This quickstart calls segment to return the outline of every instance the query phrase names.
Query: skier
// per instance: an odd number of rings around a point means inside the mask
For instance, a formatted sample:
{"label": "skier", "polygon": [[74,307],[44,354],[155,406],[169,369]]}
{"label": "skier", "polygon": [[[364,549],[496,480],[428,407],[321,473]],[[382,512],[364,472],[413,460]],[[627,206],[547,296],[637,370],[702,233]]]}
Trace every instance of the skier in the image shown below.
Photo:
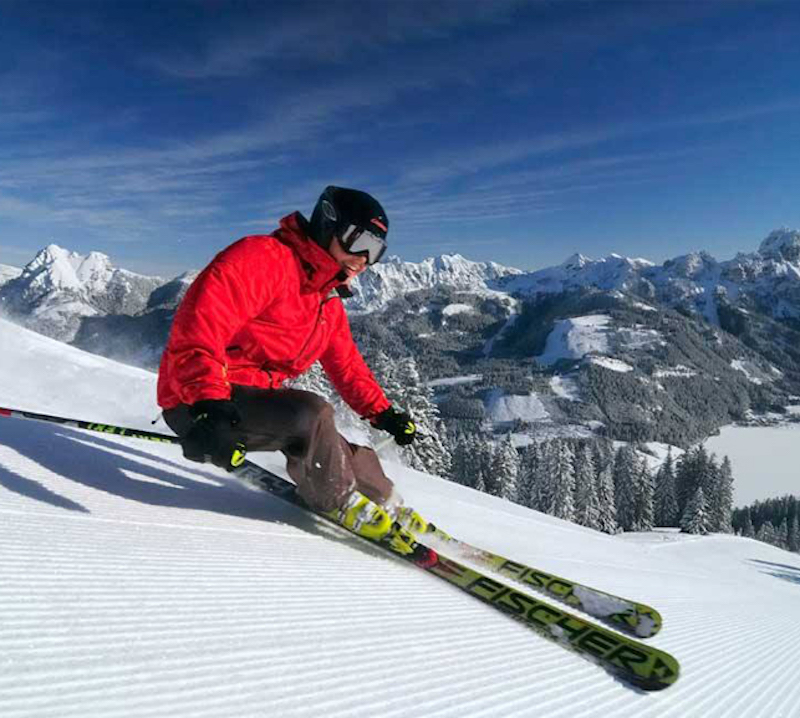
{"label": "skier", "polygon": [[307,504],[358,534],[374,540],[386,539],[403,544],[414,540],[409,531],[423,530],[426,522],[402,502],[373,450],[347,442],[336,430],[332,406],[316,394],[282,387],[284,381],[304,373],[317,359],[343,399],[374,427],[392,434],[399,445],[411,444],[417,429],[411,416],[391,405],[355,345],[341,298],[353,295],[348,286],[353,278],[380,260],[385,251],[388,220],[381,205],[366,192],[330,186],[321,195],[309,222],[299,211],[286,216],[272,234],[247,236],[219,253],[192,284],[176,312],[159,370],[158,401],[168,426],[181,438],[184,457],[194,461],[209,461],[230,471],[243,461],[245,451],[282,451],[287,460],[287,470]]}

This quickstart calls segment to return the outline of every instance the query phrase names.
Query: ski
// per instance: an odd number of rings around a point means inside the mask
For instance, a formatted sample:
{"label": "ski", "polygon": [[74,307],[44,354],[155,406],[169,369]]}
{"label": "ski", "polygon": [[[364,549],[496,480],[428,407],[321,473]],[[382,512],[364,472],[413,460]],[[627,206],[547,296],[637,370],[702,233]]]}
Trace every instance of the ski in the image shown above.
{"label": "ski", "polygon": [[[311,512],[322,520],[353,537],[382,548],[520,621],[541,635],[599,665],[624,682],[645,691],[656,691],[669,687],[679,678],[679,663],[670,654],[594,623],[541,599],[519,591],[477,570],[441,555],[433,548],[420,541],[415,541],[411,553],[400,553],[388,542],[367,541],[324,516]],[[152,441],[179,444],[179,439],[174,436],[113,425],[78,420],[0,407],[0,416],[49,422],[101,433]],[[236,478],[306,511],[311,511],[297,493],[293,483],[249,461],[245,462],[232,472]],[[512,577],[520,571],[507,570]]]}
{"label": "ski", "polygon": [[456,551],[464,560],[478,564],[519,584],[545,593],[570,606],[581,610],[596,618],[610,623],[616,628],[641,638],[653,637],[662,627],[662,618],[658,611],[650,606],[611,594],[546,572],[477,547],[451,536],[430,523],[422,540],[429,540],[434,547],[446,547]]}
{"label": "ski", "polygon": [[[603,627],[543,600],[517,590],[477,570],[442,555],[422,541],[416,541],[411,554],[403,554],[395,551],[389,543],[366,541],[326,517],[315,514],[341,531],[386,550],[520,621],[541,635],[603,667],[621,680],[642,690],[653,691],[661,690],[673,684],[679,676],[679,663],[670,654]],[[250,461],[246,462],[232,473],[240,480],[307,511],[310,510],[296,492],[294,484]]]}

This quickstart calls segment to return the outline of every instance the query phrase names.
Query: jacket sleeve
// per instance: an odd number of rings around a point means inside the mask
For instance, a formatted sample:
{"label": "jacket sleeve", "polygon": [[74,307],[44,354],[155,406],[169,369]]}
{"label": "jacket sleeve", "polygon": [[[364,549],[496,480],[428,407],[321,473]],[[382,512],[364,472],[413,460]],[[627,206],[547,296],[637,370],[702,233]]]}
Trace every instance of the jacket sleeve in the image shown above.
{"label": "jacket sleeve", "polygon": [[371,419],[391,405],[373,374],[366,364],[354,341],[344,308],[339,300],[331,300],[337,302],[337,306],[335,320],[336,324],[327,348],[319,359],[324,370],[341,396],[361,417]]}
{"label": "jacket sleeve", "polygon": [[167,348],[173,369],[171,386],[185,404],[207,399],[229,399],[231,388],[226,376],[226,349],[232,338],[246,322],[258,315],[267,307],[276,291],[275,283],[279,281],[269,256],[256,256],[245,239],[217,256],[192,284],[177,311],[172,326]]}

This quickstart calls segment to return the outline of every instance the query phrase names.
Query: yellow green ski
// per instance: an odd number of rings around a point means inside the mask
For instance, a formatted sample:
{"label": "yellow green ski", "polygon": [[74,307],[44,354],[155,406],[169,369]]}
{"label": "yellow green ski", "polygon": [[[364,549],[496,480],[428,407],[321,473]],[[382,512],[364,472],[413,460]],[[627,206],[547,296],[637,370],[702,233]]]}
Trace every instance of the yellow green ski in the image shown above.
{"label": "yellow green ski", "polygon": [[543,592],[572,607],[577,608],[617,628],[640,638],[650,638],[662,628],[662,618],[658,611],[650,606],[617,596],[509,559],[454,538],[432,524],[428,524],[427,530],[422,538],[428,541],[435,547],[440,547],[455,553],[459,557],[483,567],[528,588]]}

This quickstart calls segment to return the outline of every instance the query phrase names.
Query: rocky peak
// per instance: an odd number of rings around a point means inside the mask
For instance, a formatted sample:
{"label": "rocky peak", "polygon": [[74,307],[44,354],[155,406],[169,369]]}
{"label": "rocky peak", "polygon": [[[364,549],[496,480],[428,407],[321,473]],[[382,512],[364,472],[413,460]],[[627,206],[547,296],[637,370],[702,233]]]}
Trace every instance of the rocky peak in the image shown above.
{"label": "rocky peak", "polygon": [[106,287],[114,272],[109,257],[99,252],[91,252],[85,256],[64,249],[55,244],[51,244],[38,252],[32,261],[26,265],[17,281],[25,287],[25,294],[39,296],[55,291],[79,293],[85,290],[92,291],[101,291]]}
{"label": "rocky peak", "polygon": [[55,338],[67,341],[71,340],[84,317],[109,314],[133,314],[144,309],[148,298],[155,288],[163,284],[164,280],[158,277],[148,277],[114,267],[107,255],[94,251],[84,255],[64,249],[55,244],[49,244],[37,253],[18,276],[4,283],[0,289],[0,301],[5,310],[34,329]]}
{"label": "rocky peak", "polygon": [[785,227],[770,233],[762,242],[759,249],[759,253],[766,258],[790,263],[800,265],[800,231],[796,230],[791,230]]}
{"label": "rocky peak", "polygon": [[571,270],[579,270],[583,268],[593,260],[579,253],[575,253],[566,259],[561,265],[564,269]]}
{"label": "rocky peak", "polygon": [[672,259],[665,263],[664,267],[669,270],[678,277],[687,278],[696,278],[704,273],[717,267],[718,263],[709,253],[703,251],[701,252],[695,252]]}

